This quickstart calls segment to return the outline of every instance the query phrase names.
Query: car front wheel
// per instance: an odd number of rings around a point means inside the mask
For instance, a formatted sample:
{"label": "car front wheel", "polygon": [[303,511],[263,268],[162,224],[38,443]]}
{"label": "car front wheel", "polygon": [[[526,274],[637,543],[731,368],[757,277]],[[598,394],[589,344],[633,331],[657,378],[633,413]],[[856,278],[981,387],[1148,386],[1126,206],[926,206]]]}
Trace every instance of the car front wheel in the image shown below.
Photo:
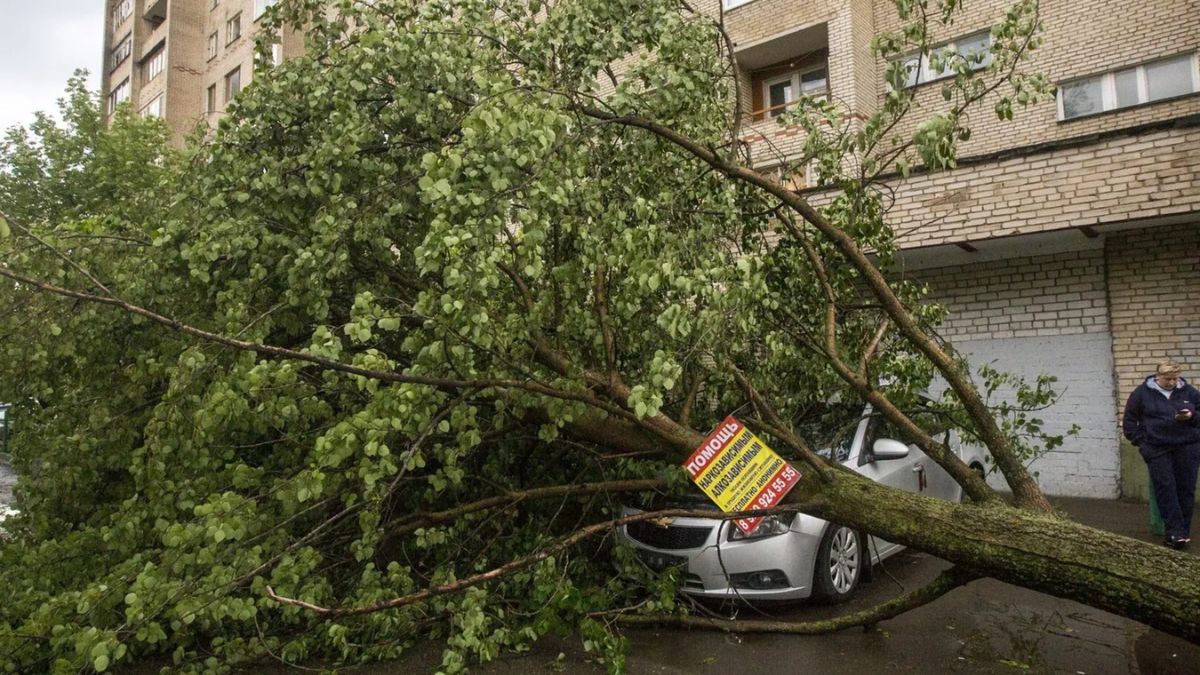
{"label": "car front wheel", "polygon": [[830,525],[820,543],[813,577],[813,595],[816,599],[830,603],[839,603],[849,599],[855,592],[862,578],[867,558],[863,538],[855,529],[838,525]]}

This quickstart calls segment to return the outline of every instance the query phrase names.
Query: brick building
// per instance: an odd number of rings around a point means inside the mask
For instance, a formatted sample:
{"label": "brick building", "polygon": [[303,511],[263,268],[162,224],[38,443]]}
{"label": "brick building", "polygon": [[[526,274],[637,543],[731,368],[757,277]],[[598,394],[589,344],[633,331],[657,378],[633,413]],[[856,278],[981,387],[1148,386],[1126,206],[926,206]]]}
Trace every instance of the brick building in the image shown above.
{"label": "brick building", "polygon": [[[961,146],[957,169],[890,180],[896,199],[887,217],[903,248],[894,274],[923,280],[952,313],[942,333],[955,347],[984,362],[1031,377],[1045,371],[1058,376],[1061,400],[1042,414],[1051,433],[1078,423],[1082,432],[1032,465],[1044,490],[1051,494],[1109,497],[1144,494],[1145,470],[1133,450],[1119,440],[1119,411],[1126,397],[1160,359],[1175,359],[1200,380],[1200,6],[1193,0],[1163,0],[1136,6],[1110,0],[1059,0],[1040,3],[1046,44],[1032,53],[1029,69],[1045,73],[1060,89],[1056,100],[1018,110],[1015,122],[998,122],[986,100],[971,120],[973,136]],[[892,0],[710,0],[708,11],[721,11],[735,47],[748,142],[755,162],[765,168],[801,154],[801,130],[778,125],[771,114],[799,93],[826,94],[853,113],[872,113],[887,91],[883,75],[888,64],[871,54],[871,38],[900,26]],[[1003,15],[1007,0],[972,1],[935,43],[963,53],[987,53],[990,26]],[[944,105],[936,73],[911,54],[910,85],[917,88],[913,124]],[[822,190],[809,187],[809,197],[819,204]]]}
{"label": "brick building", "polygon": [[[903,247],[894,274],[921,279],[952,312],[943,336],[976,359],[1031,377],[1046,371],[1058,376],[1062,397],[1044,416],[1051,433],[1077,423],[1083,432],[1032,465],[1044,490],[1051,494],[1113,497],[1144,492],[1144,467],[1119,436],[1119,408],[1129,393],[1160,359],[1175,359],[1200,380],[1200,9],[1196,0],[1162,0],[1134,5],[1113,0],[1056,0],[1040,4],[1046,44],[1034,52],[1030,68],[1045,74],[1060,87],[1056,100],[1019,110],[1015,122],[998,122],[986,101],[972,118],[972,138],[961,144],[957,169],[894,179],[895,203],[887,216]],[[852,113],[870,114],[885,94],[884,63],[870,49],[874,35],[900,26],[892,0],[702,0],[697,6],[723,18],[734,44],[747,141],[756,165],[765,168],[798,156],[803,140],[798,129],[780,126],[772,116],[802,93],[831,96]],[[113,102],[131,97],[139,111],[163,116],[179,135],[201,120],[215,121],[229,99],[252,76],[251,37],[265,0],[110,0],[103,87]],[[987,53],[990,26],[1001,17],[1010,0],[971,1],[936,44],[965,53]],[[938,75],[913,54],[910,86],[916,87],[915,122],[942,105]],[[284,36],[276,56],[302,48],[296,36]],[[821,188],[805,188],[815,202],[821,201]]]}
{"label": "brick building", "polygon": [[[118,104],[128,101],[135,112],[164,119],[179,143],[203,121],[215,126],[229,101],[254,77],[254,43],[261,15],[276,0],[106,0],[107,5],[101,86],[107,114],[111,115]],[[276,62],[303,50],[302,35],[280,35],[272,55]]]}

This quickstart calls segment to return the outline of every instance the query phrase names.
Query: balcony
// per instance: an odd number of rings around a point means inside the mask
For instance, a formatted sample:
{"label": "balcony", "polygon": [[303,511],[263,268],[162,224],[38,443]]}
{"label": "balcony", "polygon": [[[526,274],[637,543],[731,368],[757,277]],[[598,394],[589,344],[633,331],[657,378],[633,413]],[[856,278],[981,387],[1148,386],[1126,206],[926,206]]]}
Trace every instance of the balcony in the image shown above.
{"label": "balcony", "polygon": [[738,45],[735,50],[737,65],[744,82],[748,82],[749,96],[743,101],[742,112],[750,123],[766,121],[781,114],[789,104],[802,96],[829,96],[828,28],[825,22],[793,30],[751,43]]}
{"label": "balcony", "polygon": [[143,17],[145,20],[157,25],[162,22],[167,18],[167,10],[168,0],[153,0],[147,3]]}

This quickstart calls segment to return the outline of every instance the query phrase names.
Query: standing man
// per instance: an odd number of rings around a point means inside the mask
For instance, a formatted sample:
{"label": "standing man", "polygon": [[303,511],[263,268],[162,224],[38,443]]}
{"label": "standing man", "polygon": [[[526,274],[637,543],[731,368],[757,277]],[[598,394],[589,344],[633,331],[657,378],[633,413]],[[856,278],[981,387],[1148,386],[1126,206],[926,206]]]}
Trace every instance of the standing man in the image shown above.
{"label": "standing man", "polygon": [[1196,414],[1200,403],[1200,392],[1181,377],[1181,366],[1171,362],[1163,362],[1157,366],[1155,374],[1149,377],[1132,392],[1125,407],[1123,422],[1124,435],[1138,448],[1149,469],[1157,504],[1165,525],[1165,545],[1180,550],[1190,542],[1190,525],[1195,503],[1195,491],[1200,460],[1200,417]]}

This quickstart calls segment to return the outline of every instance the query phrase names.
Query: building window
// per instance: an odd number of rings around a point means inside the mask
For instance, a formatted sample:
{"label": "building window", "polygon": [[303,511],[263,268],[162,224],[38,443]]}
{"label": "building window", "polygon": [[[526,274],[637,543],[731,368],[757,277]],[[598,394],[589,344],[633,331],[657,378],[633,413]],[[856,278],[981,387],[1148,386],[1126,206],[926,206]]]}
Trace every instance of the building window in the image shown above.
{"label": "building window", "polygon": [[241,34],[240,12],[227,20],[226,25],[226,43],[227,45],[233,42],[239,38]]}
{"label": "building window", "polygon": [[218,31],[215,31],[209,35],[207,45],[206,58],[210,60],[216,57],[219,49],[219,35]]}
{"label": "building window", "polygon": [[990,31],[983,31],[966,36],[957,40],[941,44],[931,49],[930,53],[938,53],[941,61],[941,70],[934,70],[929,54],[912,54],[899,60],[906,69],[906,86],[911,87],[919,84],[953,76],[955,72],[954,60],[960,58],[965,59],[971,68],[977,70],[987,67],[991,62],[990,46],[991,42]]}
{"label": "building window", "polygon": [[217,85],[213,84],[206,89],[205,108],[205,112],[212,113],[216,111],[217,105]]}
{"label": "building window", "polygon": [[816,185],[816,175],[812,162],[799,166],[786,164],[782,164],[762,169],[755,170],[762,175],[773,177],[787,189],[793,191],[800,191],[812,186]]}
{"label": "building window", "polygon": [[127,34],[117,45],[112,51],[110,57],[110,70],[112,70],[129,58],[132,53],[132,41],[131,34]]}
{"label": "building window", "polygon": [[763,81],[763,99],[770,117],[776,117],[786,111],[787,105],[795,101],[801,96],[824,97],[828,95],[828,71],[825,63],[812,67],[783,74]]}
{"label": "building window", "polygon": [[112,11],[112,27],[116,28],[131,16],[133,11],[133,0],[120,0],[114,7]]}
{"label": "building window", "polygon": [[149,82],[162,73],[165,67],[165,48],[161,43],[143,60],[143,82]]}
{"label": "building window", "polygon": [[256,20],[262,16],[268,8],[276,3],[276,0],[255,0],[253,17]]}
{"label": "building window", "polygon": [[283,50],[283,45],[280,43],[274,43],[271,45],[272,51],[272,63],[275,67],[281,65],[284,59]]}
{"label": "building window", "polygon": [[727,10],[750,2],[753,0],[723,0],[724,4],[724,8]]}
{"label": "building window", "polygon": [[1059,120],[1067,120],[1200,92],[1200,70],[1195,52],[1154,61],[1132,67],[1069,81],[1059,85]]}
{"label": "building window", "polygon": [[228,103],[241,90],[240,71],[240,67],[238,67],[228,73],[225,77],[225,102]]}
{"label": "building window", "polygon": [[161,94],[156,97],[140,111],[141,117],[163,118],[165,111],[165,102],[164,95]]}
{"label": "building window", "polygon": [[121,103],[129,100],[131,93],[130,80],[127,78],[111,90],[108,99],[108,113],[113,113]]}

